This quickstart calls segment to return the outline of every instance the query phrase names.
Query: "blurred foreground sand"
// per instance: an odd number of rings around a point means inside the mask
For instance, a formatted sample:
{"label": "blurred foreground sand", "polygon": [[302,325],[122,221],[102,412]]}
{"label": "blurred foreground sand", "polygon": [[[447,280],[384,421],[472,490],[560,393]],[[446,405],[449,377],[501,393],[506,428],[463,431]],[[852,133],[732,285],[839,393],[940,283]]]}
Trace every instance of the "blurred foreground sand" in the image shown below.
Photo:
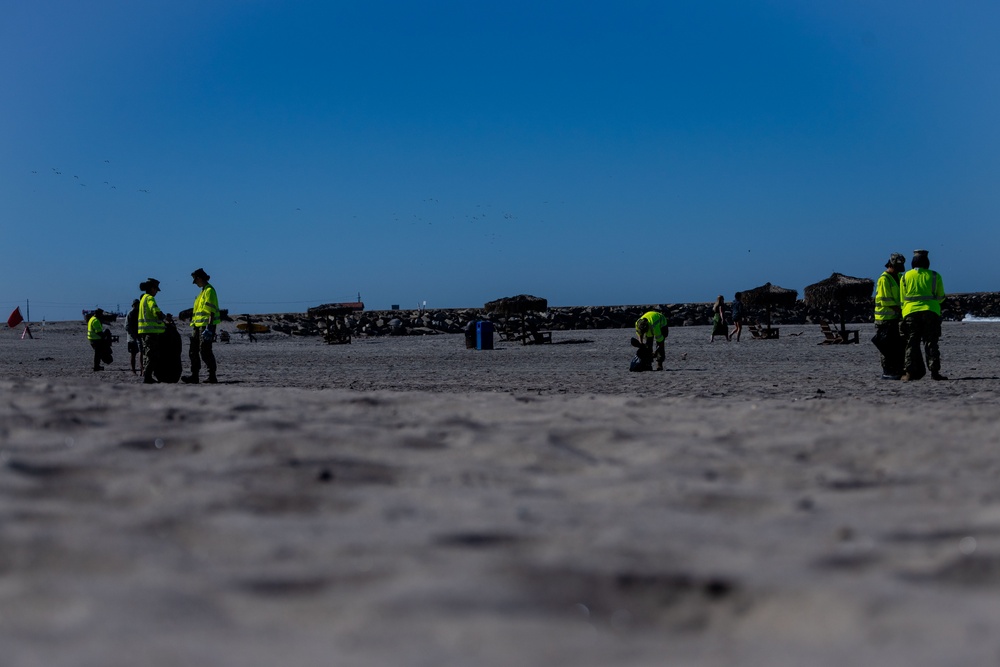
{"label": "blurred foreground sand", "polygon": [[130,372],[123,342],[109,371],[93,375],[82,322],[34,327],[35,341],[8,330],[0,337],[0,631],[5,665],[633,665],[983,665],[1000,661],[999,324],[946,324],[941,348],[948,382],[881,382],[871,326],[862,327],[861,346],[819,346],[819,327],[784,327],[779,341],[708,342],[708,327],[672,329],[665,373],[629,374],[629,331],[563,332],[552,346],[499,345],[495,351],[466,350],[461,336],[386,338],[339,346],[275,335],[217,345],[222,385],[141,385]]}

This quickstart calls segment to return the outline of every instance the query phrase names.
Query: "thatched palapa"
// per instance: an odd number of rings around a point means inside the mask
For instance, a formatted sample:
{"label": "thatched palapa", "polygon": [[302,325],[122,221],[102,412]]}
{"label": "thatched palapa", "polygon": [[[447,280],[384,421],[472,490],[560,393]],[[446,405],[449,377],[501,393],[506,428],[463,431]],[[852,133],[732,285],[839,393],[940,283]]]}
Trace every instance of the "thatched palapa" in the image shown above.
{"label": "thatched palapa", "polygon": [[874,287],[874,281],[868,278],[857,278],[835,272],[828,278],[808,286],[804,290],[804,300],[808,306],[820,308],[827,306],[835,306],[838,312],[840,323],[840,328],[843,333],[846,329],[846,306],[850,303],[866,300],[871,298]]}
{"label": "thatched palapa", "polygon": [[766,309],[767,317],[767,326],[770,330],[771,322],[771,311],[773,307],[794,307],[798,294],[796,290],[784,288],[772,284],[768,282],[761,286],[742,292],[742,302],[751,307],[762,307]]}
{"label": "thatched palapa", "polygon": [[787,307],[793,307],[798,295],[796,290],[779,287],[768,282],[761,286],[742,292],[742,300],[746,305],[758,307],[772,307],[776,306]]}
{"label": "thatched palapa", "polygon": [[484,309],[488,312],[493,312],[504,315],[522,314],[532,312],[542,312],[548,309],[547,299],[522,294],[516,296],[503,298],[488,302],[484,305]]}
{"label": "thatched palapa", "polygon": [[806,287],[804,291],[804,300],[806,304],[815,307],[820,307],[832,304],[836,305],[871,298],[874,287],[874,280],[867,278],[857,278],[835,272],[828,278]]}

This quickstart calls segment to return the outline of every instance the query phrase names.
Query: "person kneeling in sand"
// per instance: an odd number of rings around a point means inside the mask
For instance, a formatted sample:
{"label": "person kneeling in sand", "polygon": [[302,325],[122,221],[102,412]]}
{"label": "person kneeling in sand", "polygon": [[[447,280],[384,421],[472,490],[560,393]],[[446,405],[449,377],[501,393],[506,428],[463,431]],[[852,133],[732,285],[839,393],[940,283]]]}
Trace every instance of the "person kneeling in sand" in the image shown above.
{"label": "person kneeling in sand", "polygon": [[665,358],[665,340],[668,335],[668,318],[656,311],[649,311],[641,316],[636,323],[635,329],[639,342],[653,352],[653,344],[655,339],[656,347],[653,356],[657,363],[656,370],[662,371]]}

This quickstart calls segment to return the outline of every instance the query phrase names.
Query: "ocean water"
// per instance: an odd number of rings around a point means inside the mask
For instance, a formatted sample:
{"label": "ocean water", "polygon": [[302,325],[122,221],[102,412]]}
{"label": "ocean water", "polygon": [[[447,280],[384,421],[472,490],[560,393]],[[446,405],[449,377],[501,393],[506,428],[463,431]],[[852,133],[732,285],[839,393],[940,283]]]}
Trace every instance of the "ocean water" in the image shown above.
{"label": "ocean water", "polygon": [[1000,317],[978,317],[967,313],[962,321],[965,322],[1000,322]]}

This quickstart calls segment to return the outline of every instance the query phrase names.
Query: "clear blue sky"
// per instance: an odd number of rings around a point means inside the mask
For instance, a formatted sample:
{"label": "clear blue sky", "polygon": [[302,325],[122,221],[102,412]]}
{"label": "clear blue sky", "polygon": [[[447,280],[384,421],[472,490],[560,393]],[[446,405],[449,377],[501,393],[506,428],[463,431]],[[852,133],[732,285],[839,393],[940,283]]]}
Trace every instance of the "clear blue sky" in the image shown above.
{"label": "clear blue sky", "polygon": [[992,1],[762,0],[612,2],[196,1],[0,0],[0,246],[4,258],[0,297],[3,315],[30,299],[32,320],[76,318],[83,307],[126,308],[147,275],[162,281],[161,305],[174,313],[190,306],[197,292],[188,274],[204,266],[230,312],[296,312],[324,302],[363,299],[368,308],[477,306],[503,296],[529,292],[557,305],[700,302],[769,282],[800,291],[833,272],[877,277],[890,252],[927,248],[949,292],[1000,290],[1000,268],[993,260],[1000,238],[1000,4]]}

